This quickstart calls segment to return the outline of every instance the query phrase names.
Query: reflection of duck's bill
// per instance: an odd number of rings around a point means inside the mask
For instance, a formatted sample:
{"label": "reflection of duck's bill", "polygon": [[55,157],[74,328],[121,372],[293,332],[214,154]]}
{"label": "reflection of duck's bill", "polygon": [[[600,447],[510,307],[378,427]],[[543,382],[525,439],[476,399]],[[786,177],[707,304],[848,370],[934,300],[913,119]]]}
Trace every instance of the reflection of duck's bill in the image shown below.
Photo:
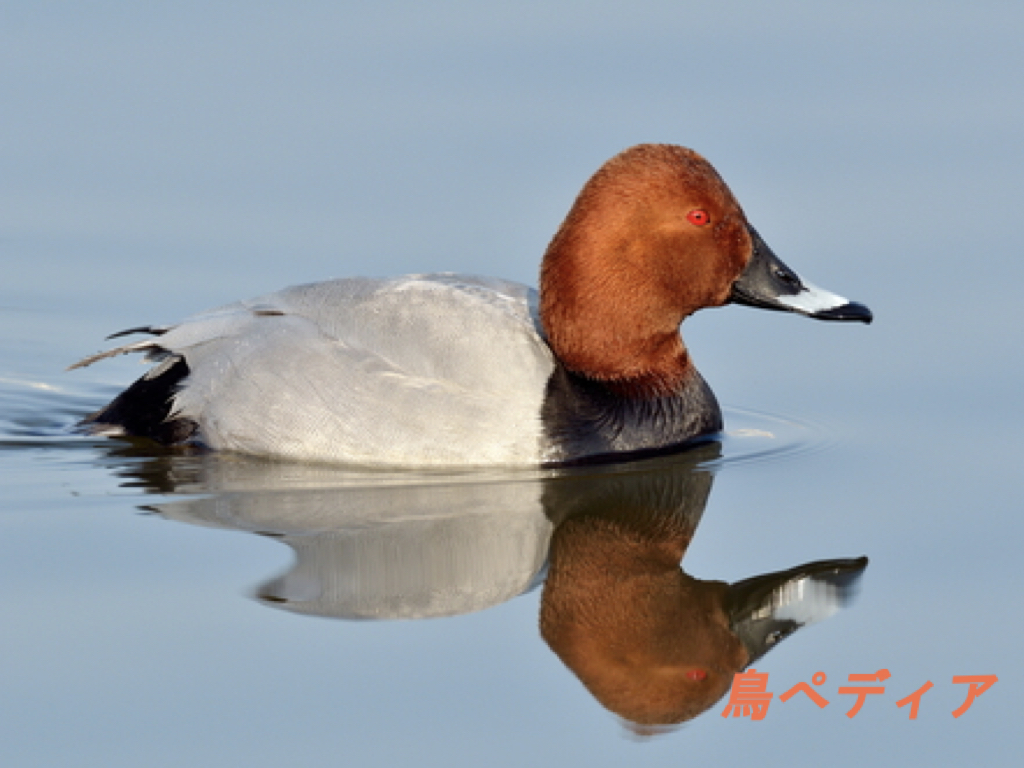
{"label": "reflection of duck's bill", "polygon": [[855,594],[858,580],[869,562],[866,557],[811,562],[788,570],[750,578],[733,584],[726,599],[726,609],[733,631],[738,635],[750,655],[749,665],[769,651],[783,639],[802,627],[829,617],[849,602]]}
{"label": "reflection of duck's bill", "polygon": [[853,302],[803,280],[779,259],[753,228],[749,228],[754,247],[752,256],[744,271],[733,284],[729,300],[734,303],[765,309],[796,312],[820,320],[872,322],[872,312],[863,304]]}

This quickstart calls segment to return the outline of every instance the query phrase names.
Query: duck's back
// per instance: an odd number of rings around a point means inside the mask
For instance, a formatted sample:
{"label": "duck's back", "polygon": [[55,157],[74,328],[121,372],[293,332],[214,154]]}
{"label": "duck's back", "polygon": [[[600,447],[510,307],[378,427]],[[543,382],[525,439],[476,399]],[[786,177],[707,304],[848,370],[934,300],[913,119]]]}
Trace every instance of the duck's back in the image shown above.
{"label": "duck's back", "polygon": [[189,370],[173,398],[171,416],[196,424],[195,438],[212,448],[305,459],[382,464],[526,464],[538,462],[542,438],[541,413],[546,385],[555,363],[538,327],[535,292],[525,286],[503,280],[444,274],[386,279],[345,279],[299,286],[197,315],[163,332],[152,345],[184,360]]}

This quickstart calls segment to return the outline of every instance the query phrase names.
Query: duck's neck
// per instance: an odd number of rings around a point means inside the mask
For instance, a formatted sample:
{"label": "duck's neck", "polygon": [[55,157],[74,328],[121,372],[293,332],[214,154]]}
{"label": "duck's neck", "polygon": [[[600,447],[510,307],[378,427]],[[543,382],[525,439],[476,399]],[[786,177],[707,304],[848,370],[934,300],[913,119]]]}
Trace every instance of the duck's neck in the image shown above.
{"label": "duck's neck", "polygon": [[617,290],[614,284],[616,276],[570,274],[555,261],[547,259],[541,281],[541,320],[550,346],[561,363],[573,374],[604,385],[620,396],[649,398],[673,396],[681,393],[696,373],[679,331],[682,313],[667,308],[656,287],[624,279],[623,284],[636,283],[636,288]]}

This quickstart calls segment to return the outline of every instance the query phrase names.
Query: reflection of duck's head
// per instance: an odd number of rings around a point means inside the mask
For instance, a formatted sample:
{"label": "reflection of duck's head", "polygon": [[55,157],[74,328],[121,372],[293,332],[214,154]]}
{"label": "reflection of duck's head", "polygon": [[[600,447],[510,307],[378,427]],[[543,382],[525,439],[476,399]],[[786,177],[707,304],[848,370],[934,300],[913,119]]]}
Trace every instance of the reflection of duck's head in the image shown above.
{"label": "reflection of duck's head", "polygon": [[587,483],[552,485],[544,501],[557,526],[551,540],[549,571],[542,598],[541,631],[548,644],[605,707],[634,723],[647,725],[681,723],[708,709],[726,693],[735,675],[796,629],[834,611],[844,601],[867,560],[825,562],[735,583],[695,579],[681,570],[680,562],[699,522],[711,485],[710,471],[693,466],[677,471],[588,478]]}
{"label": "reflection of duck's head", "polygon": [[702,582],[684,575],[677,566],[675,579],[667,573],[656,576],[649,574],[632,578],[608,590],[609,584],[601,585],[603,594],[582,597],[576,589],[545,602],[541,630],[547,642],[603,705],[632,722],[646,724],[676,723],[691,719],[717,702],[729,688],[734,675],[748,664],[750,657],[741,640],[732,631],[722,602],[729,586],[721,582]]}
{"label": "reflection of duck's head", "polygon": [[685,575],[678,566],[704,510],[712,482],[712,473],[698,463],[718,457],[720,446],[714,442],[682,456],[672,465],[663,465],[650,472],[611,473],[551,484],[545,492],[544,505],[557,524],[550,547],[549,571],[542,598],[541,629],[545,640],[599,701],[613,711],[637,723],[679,722],[693,717],[719,699],[727,689],[736,670],[746,665],[749,653],[731,630],[723,604],[729,587],[721,582],[703,582]]}

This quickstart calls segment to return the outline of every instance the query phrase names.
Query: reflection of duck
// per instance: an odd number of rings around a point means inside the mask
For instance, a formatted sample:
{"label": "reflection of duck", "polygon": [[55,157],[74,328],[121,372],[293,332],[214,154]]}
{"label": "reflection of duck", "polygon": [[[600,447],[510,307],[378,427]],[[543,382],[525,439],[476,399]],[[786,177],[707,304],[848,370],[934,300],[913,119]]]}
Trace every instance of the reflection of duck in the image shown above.
{"label": "reflection of duck", "polygon": [[834,613],[847,600],[867,558],[817,562],[733,584],[695,579],[680,569],[680,562],[694,534],[711,489],[712,473],[693,462],[708,457],[711,446],[689,455],[685,470],[618,477],[607,474],[594,483],[551,484],[545,492],[544,505],[558,521],[550,546],[549,569],[542,596],[541,627],[543,638],[602,704],[631,722],[647,725],[679,723],[700,714],[721,698],[739,672],[796,629]]}
{"label": "reflection of duck", "polygon": [[680,570],[680,562],[704,512],[721,446],[709,443],[675,456],[582,470],[476,473],[364,473],[320,465],[269,463],[222,455],[163,457],[163,469],[135,466],[130,473],[162,491],[205,495],[152,507],[169,519],[265,534],[291,547],[297,559],[285,573],[264,583],[256,593],[263,604],[301,614],[354,619],[430,618],[482,610],[515,597],[538,582],[549,564],[541,600],[541,632],[550,646],[602,704],[635,724],[673,723],[693,717],[719,699],[738,672],[797,629],[836,611],[848,597],[867,560],[823,561],[734,583],[697,580]]}
{"label": "reflection of duck", "polygon": [[433,466],[562,464],[671,449],[722,428],[717,400],[695,368],[678,332],[681,321],[697,310],[731,302],[801,313],[818,319],[871,321],[867,308],[805,283],[776,257],[751,226],[728,187],[705,159],[690,150],[670,145],[640,145],[612,158],[587,182],[543,258],[540,293],[509,281],[447,274],[410,276],[391,280],[347,279],[300,286],[199,314],[177,325],[131,329],[155,336],[82,360],[81,366],[114,354],[142,352],[161,363],[85,423],[96,433],[146,436],[169,444],[186,442],[245,453],[360,464]]}
{"label": "reflection of duck", "polygon": [[541,489],[535,472],[476,479],[472,476],[350,473],[329,466],[256,462],[239,457],[203,455],[191,466],[204,469],[193,476],[178,475],[178,491],[209,494],[150,507],[165,517],[194,524],[261,533],[289,546],[296,558],[286,572],[260,585],[256,595],[263,604],[295,613],[345,619],[409,619],[447,616],[477,611],[506,601],[529,589],[543,569],[551,527],[539,501]]}

